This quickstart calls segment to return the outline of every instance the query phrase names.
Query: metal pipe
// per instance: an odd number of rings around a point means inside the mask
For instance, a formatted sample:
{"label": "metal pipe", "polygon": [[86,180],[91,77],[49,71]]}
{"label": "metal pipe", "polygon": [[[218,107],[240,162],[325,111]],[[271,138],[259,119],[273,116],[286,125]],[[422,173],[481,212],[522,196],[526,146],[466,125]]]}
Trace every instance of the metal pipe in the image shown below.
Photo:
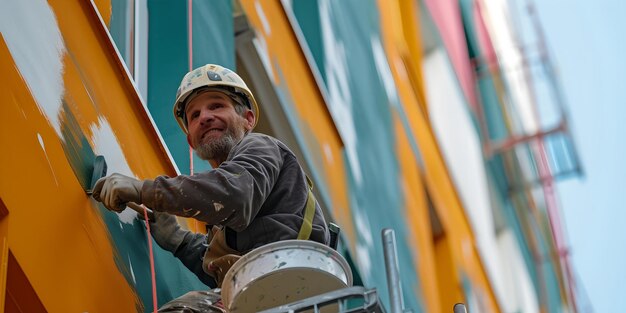
{"label": "metal pipe", "polygon": [[404,313],[404,306],[402,293],[402,289],[400,284],[398,258],[397,259],[395,232],[392,229],[386,228],[382,230],[383,247],[384,251],[385,265],[388,287],[391,306],[391,313]]}
{"label": "metal pipe", "polygon": [[454,305],[453,310],[454,313],[467,313],[467,310],[464,304],[462,303],[458,303]]}

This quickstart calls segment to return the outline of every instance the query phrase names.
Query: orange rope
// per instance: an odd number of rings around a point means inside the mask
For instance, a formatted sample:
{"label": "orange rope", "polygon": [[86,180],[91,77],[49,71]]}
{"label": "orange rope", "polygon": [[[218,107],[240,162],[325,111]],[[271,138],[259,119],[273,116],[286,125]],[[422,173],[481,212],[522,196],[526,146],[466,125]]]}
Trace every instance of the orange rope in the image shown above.
{"label": "orange rope", "polygon": [[[193,68],[193,49],[192,18],[192,0],[188,0],[188,13],[187,11],[188,19],[188,64],[189,72],[191,72]],[[193,167],[193,150],[191,146],[189,146],[190,173],[192,176],[194,172]]]}
{"label": "orange rope", "polygon": [[[188,13],[187,11],[188,17],[188,64],[189,72],[193,71],[193,29],[192,24],[193,26],[193,21],[192,14],[193,16],[192,4],[192,0],[188,0]],[[190,172],[190,176],[194,176],[193,148],[189,145],[189,152]],[[198,221],[194,219],[194,224],[195,232],[199,231]]]}
{"label": "orange rope", "polygon": [[[143,204],[145,222],[148,246],[151,277],[152,288],[153,308],[153,312],[157,313],[158,307],[157,295],[156,278],[153,249],[152,245],[151,234],[147,209]],[[192,35],[192,0],[188,0],[188,18],[189,60],[189,71],[191,71],[193,66]],[[193,150],[191,146],[189,148],[190,170],[190,175],[193,175],[194,172],[193,167]],[[196,232],[198,227],[196,226]]]}
{"label": "orange rope", "polygon": [[[193,69],[193,45],[192,22],[192,0],[188,0],[188,13],[187,11],[188,19],[188,70],[190,73]],[[193,151],[191,146],[189,146],[190,169],[190,175],[193,175]]]}
{"label": "orange rope", "polygon": [[144,215],[147,233],[147,238],[149,253],[150,268],[151,274],[152,288],[153,308],[153,312],[156,313],[158,309],[157,304],[157,296],[156,279],[154,261],[154,257],[150,230],[149,219],[146,206],[142,205],[144,211]]}

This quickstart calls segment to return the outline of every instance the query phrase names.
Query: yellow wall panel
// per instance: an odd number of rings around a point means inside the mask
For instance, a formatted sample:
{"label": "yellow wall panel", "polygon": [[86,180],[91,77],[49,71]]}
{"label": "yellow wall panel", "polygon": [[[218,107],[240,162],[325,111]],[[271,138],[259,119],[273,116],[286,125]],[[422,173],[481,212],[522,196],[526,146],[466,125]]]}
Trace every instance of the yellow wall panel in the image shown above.
{"label": "yellow wall panel", "polygon": [[[484,307],[491,313],[499,310],[495,297],[479,256],[474,238],[462,205],[448,172],[430,125],[424,105],[419,102],[424,100],[424,89],[421,84],[420,73],[408,74],[419,69],[412,60],[408,65],[406,60],[420,59],[421,55],[411,55],[417,52],[414,46],[412,52],[406,44],[405,33],[416,37],[418,33],[413,29],[418,23],[402,20],[408,18],[416,20],[418,15],[406,14],[406,4],[400,5],[402,1],[388,2],[380,0],[379,5],[384,45],[386,53],[401,101],[401,105],[408,121],[405,131],[413,137],[417,144],[424,172],[423,174],[425,185],[442,225],[445,238],[436,244],[437,268],[441,285],[449,287],[461,285],[459,273],[467,275],[471,282],[473,291],[484,297]],[[441,287],[439,293],[442,312],[455,303],[447,303],[453,300],[456,288],[450,291],[452,295],[444,295],[445,287]],[[452,265],[443,269],[440,264],[447,264],[441,260],[442,257],[446,259],[450,258]],[[432,299],[427,299],[428,305],[433,305]],[[419,41],[411,38],[413,46]],[[450,283],[454,279],[457,283]]]}
{"label": "yellow wall panel", "polygon": [[411,148],[409,138],[397,112],[394,113],[394,121],[397,144],[397,153],[402,175],[401,179],[403,188],[407,227],[410,237],[406,239],[414,246],[413,256],[421,285],[420,292],[414,292],[414,294],[421,296],[424,302],[425,312],[442,312],[439,301],[438,286],[436,271],[434,247],[432,239],[432,234],[429,216],[429,205],[415,154]]}
{"label": "yellow wall panel", "polygon": [[[46,308],[49,312],[122,312],[145,311],[132,282],[134,276],[124,263],[126,256],[120,256],[115,249],[126,242],[113,242],[111,225],[105,223],[103,214],[111,216],[85,194],[85,177],[91,176],[86,152],[105,154],[110,172],[123,170],[142,179],[163,174],[175,175],[176,171],[138,95],[112,45],[105,29],[90,1],[49,1],[49,8],[61,35],[63,49],[46,51],[52,54],[58,53],[61,69],[58,73],[58,81],[44,81],[32,86],[32,77],[46,76],[51,64],[31,62],[28,67],[15,61],[16,56],[3,36],[0,40],[0,69],[3,74],[0,78],[0,146],[4,150],[0,155],[0,195],[10,214],[0,222],[0,236],[8,239],[8,247]],[[60,88],[59,98],[42,98],[38,92],[52,86]],[[13,50],[21,38],[12,37]],[[121,221],[113,227],[122,227]],[[144,267],[147,263],[135,264]]]}
{"label": "yellow wall panel", "polygon": [[[97,308],[114,311],[118,309],[134,310],[136,301],[132,291],[116,267],[112,250],[103,224],[93,212],[94,204],[88,199],[66,159],[66,155],[54,130],[33,99],[29,90],[14,65],[4,42],[0,43],[0,68],[4,69],[1,84],[7,88],[0,93],[0,102],[4,104],[0,117],[3,130],[12,130],[10,134],[3,132],[0,147],[10,147],[6,153],[0,154],[0,194],[10,213],[8,220],[9,246],[46,308],[52,312],[93,310]],[[70,296],[81,300],[69,302]]]}

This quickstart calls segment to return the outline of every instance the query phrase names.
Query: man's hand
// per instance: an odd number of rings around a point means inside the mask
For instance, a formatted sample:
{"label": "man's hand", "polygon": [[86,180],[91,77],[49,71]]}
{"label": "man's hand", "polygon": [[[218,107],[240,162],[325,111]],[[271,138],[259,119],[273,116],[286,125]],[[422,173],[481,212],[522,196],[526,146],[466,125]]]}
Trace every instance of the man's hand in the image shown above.
{"label": "man's hand", "polygon": [[117,212],[121,212],[125,209],[128,202],[141,203],[141,190],[144,182],[138,180],[118,173],[115,173],[109,176],[99,179],[95,184],[92,195],[94,199],[103,203],[107,209]]}
{"label": "man's hand", "polygon": [[150,230],[153,237],[159,246],[165,250],[175,253],[180,245],[183,241],[185,236],[188,231],[182,230],[177,221],[174,215],[162,212],[154,211],[153,212],[154,219],[149,221],[150,223]]}
{"label": "man's hand", "polygon": [[208,264],[208,270],[207,274],[213,277],[216,281],[218,286],[221,286],[226,274],[235,262],[241,258],[241,256],[232,254],[228,254],[214,260]]}
{"label": "man's hand", "polygon": [[180,225],[179,225],[175,216],[164,212],[152,211],[143,205],[139,205],[133,202],[128,202],[127,206],[139,213],[138,218],[145,221],[144,211],[147,211],[149,226],[150,224],[150,231],[153,237],[159,246],[165,250],[175,253],[180,245],[184,240],[187,231],[181,229]]}

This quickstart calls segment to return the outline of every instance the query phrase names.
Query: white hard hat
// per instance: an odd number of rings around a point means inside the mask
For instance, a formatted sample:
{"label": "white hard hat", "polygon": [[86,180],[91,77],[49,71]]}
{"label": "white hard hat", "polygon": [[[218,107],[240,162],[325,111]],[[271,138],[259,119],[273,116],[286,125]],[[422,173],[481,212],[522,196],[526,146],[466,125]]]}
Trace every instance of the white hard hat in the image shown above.
{"label": "white hard hat", "polygon": [[185,118],[185,107],[187,102],[187,98],[196,90],[200,88],[220,89],[226,91],[225,93],[229,95],[236,95],[240,97],[245,105],[254,112],[256,117],[254,126],[256,126],[259,116],[259,111],[258,106],[251,92],[239,75],[232,71],[219,65],[212,64],[208,64],[195,69],[185,75],[182,80],[180,86],[177,91],[175,103],[173,109],[174,116],[182,129],[186,134],[188,132]]}

